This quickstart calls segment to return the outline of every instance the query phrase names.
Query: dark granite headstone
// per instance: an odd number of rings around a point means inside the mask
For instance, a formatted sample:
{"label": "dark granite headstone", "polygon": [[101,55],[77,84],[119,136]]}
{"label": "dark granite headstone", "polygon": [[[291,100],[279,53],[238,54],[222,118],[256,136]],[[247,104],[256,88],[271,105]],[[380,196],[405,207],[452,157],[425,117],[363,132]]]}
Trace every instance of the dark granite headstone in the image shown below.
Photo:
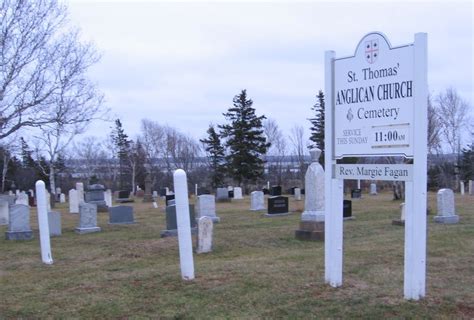
{"label": "dark granite headstone", "polygon": [[130,191],[124,190],[122,190],[118,192],[118,199],[117,197],[116,202],[121,203],[134,202],[134,200],[130,198]]}
{"label": "dark granite headstone", "polygon": [[[166,206],[166,230],[164,230],[160,233],[161,237],[176,236],[177,236],[177,227],[176,206],[174,205],[170,206]],[[191,231],[194,235],[197,232],[195,216],[194,211],[194,205],[189,205],[190,222],[191,226]]]}
{"label": "dark granite headstone", "polygon": [[274,196],[268,198],[268,213],[269,215],[276,214],[284,214],[289,212],[289,202],[288,197],[280,196]]}
{"label": "dark granite headstone", "polygon": [[269,189],[265,188],[262,189],[262,190],[264,194],[264,195],[268,195],[270,193]]}
{"label": "dark granite headstone", "polygon": [[281,196],[282,194],[282,187],[280,186],[272,186],[270,195],[273,196]]}
{"label": "dark granite headstone", "polygon": [[357,199],[361,198],[361,189],[352,189],[351,192],[351,198],[355,199],[353,198]]}
{"label": "dark granite headstone", "polygon": [[108,208],[109,216],[109,224],[131,224],[135,223],[134,219],[133,208],[132,206],[114,206]]}
{"label": "dark granite headstone", "polygon": [[235,198],[234,197],[234,191],[232,190],[228,190],[228,197],[231,199]]}
{"label": "dark granite headstone", "polygon": [[343,200],[343,218],[352,218],[352,201],[350,200]]}
{"label": "dark granite headstone", "polygon": [[301,194],[304,195],[305,195],[305,189],[303,189],[305,188],[301,189]]}
{"label": "dark granite headstone", "polygon": [[175,195],[174,194],[172,195],[166,195],[165,198],[165,202],[166,206],[169,206],[169,202],[170,200],[174,200],[175,199]]}
{"label": "dark granite headstone", "polygon": [[36,207],[36,205],[35,198],[29,195],[28,198],[28,203],[30,207]]}
{"label": "dark granite headstone", "polygon": [[161,188],[160,191],[159,195],[161,196],[159,197],[165,197],[167,192],[166,188]]}
{"label": "dark granite headstone", "polygon": [[104,196],[105,188],[103,185],[99,184],[92,184],[94,185],[89,185],[85,193],[85,202],[87,203],[96,204],[98,212],[107,212],[107,207]]}

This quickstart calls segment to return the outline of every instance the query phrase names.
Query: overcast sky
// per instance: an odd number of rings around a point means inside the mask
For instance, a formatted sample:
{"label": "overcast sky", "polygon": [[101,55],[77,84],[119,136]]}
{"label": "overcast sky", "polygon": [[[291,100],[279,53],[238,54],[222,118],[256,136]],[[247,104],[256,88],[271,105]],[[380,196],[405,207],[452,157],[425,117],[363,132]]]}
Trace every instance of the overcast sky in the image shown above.
{"label": "overcast sky", "polygon": [[[127,133],[132,137],[139,133],[141,119],[146,118],[175,127],[197,138],[205,137],[209,123],[224,123],[223,114],[231,105],[234,96],[245,88],[258,113],[276,120],[287,136],[294,125],[303,125],[307,133],[317,90],[324,89],[324,50],[335,50],[338,57],[352,55],[360,39],[370,31],[382,31],[394,46],[413,42],[415,32],[428,32],[428,81],[430,94],[436,95],[448,87],[454,87],[464,99],[473,105],[473,9],[471,1],[419,2],[292,2],[185,2],[89,1],[71,0],[66,2],[69,8],[71,22],[81,28],[84,39],[93,41],[102,55],[101,61],[91,69],[90,76],[105,95],[106,101],[114,116],[121,119]],[[105,137],[111,124],[95,124],[87,134]]]}

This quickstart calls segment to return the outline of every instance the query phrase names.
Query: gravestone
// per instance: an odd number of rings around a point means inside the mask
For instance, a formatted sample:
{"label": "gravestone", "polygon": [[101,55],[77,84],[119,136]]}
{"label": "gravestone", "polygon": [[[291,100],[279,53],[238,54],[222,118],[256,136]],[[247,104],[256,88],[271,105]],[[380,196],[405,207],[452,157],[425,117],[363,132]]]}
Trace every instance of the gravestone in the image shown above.
{"label": "gravestone", "polygon": [[107,189],[104,193],[104,199],[107,207],[111,207],[112,205],[112,191],[109,189]]}
{"label": "gravestone", "polygon": [[175,199],[171,199],[169,200],[167,205],[170,206],[177,204],[175,203]]}
{"label": "gravestone", "polygon": [[348,220],[353,219],[352,210],[352,201],[350,200],[343,200],[343,218],[344,220]]}
{"label": "gravestone", "polygon": [[243,199],[242,194],[242,188],[240,187],[235,187],[233,191],[233,198],[236,199]]}
{"label": "gravestone", "polygon": [[434,221],[438,223],[453,224],[459,222],[459,216],[455,214],[455,209],[454,194],[451,189],[440,189],[437,194],[437,203],[438,215],[434,217]]}
{"label": "gravestone", "polygon": [[377,187],[375,183],[371,183],[370,186],[370,195],[377,195]]}
{"label": "gravestone", "polygon": [[274,196],[268,198],[268,205],[267,214],[264,216],[272,216],[285,215],[289,213],[289,204],[288,197],[282,196]]}
{"label": "gravestone", "polygon": [[270,193],[271,196],[281,196],[282,194],[282,187],[280,186],[272,186]]}
{"label": "gravestone", "polygon": [[464,181],[460,181],[460,194],[463,195],[465,194],[465,186]]}
{"label": "gravestone", "polygon": [[113,206],[108,208],[109,216],[109,224],[133,224],[135,223],[134,218],[133,207],[131,206]]}
{"label": "gravestone", "polygon": [[9,206],[9,215],[8,230],[6,233],[6,240],[29,240],[33,238],[33,233],[30,226],[30,215],[29,206],[21,204]]}
{"label": "gravestone", "polygon": [[82,182],[77,182],[76,184],[76,188],[77,194],[78,204],[84,202],[84,187]]}
{"label": "gravestone", "polygon": [[167,188],[161,188],[160,191],[160,197],[165,197],[167,193]]}
{"label": "gravestone", "polygon": [[[166,207],[166,230],[162,230],[160,233],[161,238],[162,237],[177,236],[177,226],[176,207],[175,205],[171,205]],[[191,226],[191,233],[195,235],[197,231],[194,210],[194,205],[189,205],[190,220]]]}
{"label": "gravestone", "polygon": [[28,205],[31,207],[35,207],[36,205],[34,196],[28,196]]}
{"label": "gravestone", "polygon": [[196,211],[197,217],[198,219],[206,216],[212,219],[212,221],[216,223],[220,221],[220,218],[216,216],[215,196],[213,195],[201,195],[197,197],[197,198],[195,206],[196,206]]}
{"label": "gravestone", "polygon": [[143,198],[143,202],[153,202],[152,187],[152,180],[150,176],[151,175],[147,175],[145,179],[145,193]]}
{"label": "gravestone", "polygon": [[0,200],[0,225],[8,225],[9,219],[9,202],[4,200]]}
{"label": "gravestone", "polygon": [[10,205],[14,205],[15,203],[16,196],[15,198],[15,196],[5,195],[0,195],[0,201],[4,201],[8,203]]}
{"label": "gravestone", "polygon": [[199,254],[202,253],[207,253],[212,251],[213,237],[213,220],[207,216],[203,216],[198,219],[198,229],[197,244],[197,248],[196,252]]}
{"label": "gravestone", "polygon": [[262,191],[264,194],[265,195],[269,195],[270,194],[270,190],[267,188],[263,188]]}
{"label": "gravestone", "polygon": [[307,221],[301,220],[299,224],[299,229],[295,231],[295,238],[299,240],[314,241],[324,241],[324,222],[311,221]]}
{"label": "gravestone", "polygon": [[105,187],[103,185],[99,184],[94,184],[89,186],[88,186],[87,190],[85,194],[85,202],[98,205],[97,206],[98,213],[99,212],[107,212],[107,207],[106,202],[104,196]]}
{"label": "gravestone", "polygon": [[[45,190],[46,196],[47,210],[50,211],[51,211],[52,206],[54,208],[54,195],[49,193],[47,190]],[[38,194],[37,196],[39,196]],[[53,201],[51,201],[52,199]]]}
{"label": "gravestone", "polygon": [[22,192],[17,196],[15,203],[16,204],[21,204],[26,205],[28,206],[29,204],[28,197],[26,193]]}
{"label": "gravestone", "polygon": [[468,186],[469,195],[474,195],[474,187],[473,182],[474,181],[470,180],[469,179]]}
{"label": "gravestone", "polygon": [[34,190],[30,189],[29,190],[28,192],[31,197],[32,197],[36,196],[34,194]]}
{"label": "gravestone", "polygon": [[131,198],[130,197],[130,191],[124,190],[122,190],[118,192],[118,198],[116,198],[116,202],[121,203],[126,203],[133,202],[135,201]]}
{"label": "gravestone", "polygon": [[61,225],[61,216],[60,212],[49,211],[48,214],[48,218],[49,232],[50,236],[59,236],[62,234]]}
{"label": "gravestone", "polygon": [[361,197],[362,192],[361,189],[352,189],[351,192],[351,198],[354,199],[360,199]]}
{"label": "gravestone", "polygon": [[158,205],[156,201],[153,201],[153,206],[155,209],[158,208]]}
{"label": "gravestone", "polygon": [[59,202],[61,203],[65,203],[66,201],[66,197],[64,193],[61,193],[60,196]]}
{"label": "gravestone", "polygon": [[170,195],[166,195],[165,198],[165,206],[174,205],[174,202],[172,203],[169,202],[172,200],[174,201],[175,199],[175,195],[173,194],[168,194]]}
{"label": "gravestone", "polygon": [[305,175],[305,188],[306,192],[305,197],[305,209],[301,216],[301,220],[306,221],[317,221],[324,222],[325,197],[324,190],[325,190],[324,171],[321,165],[318,161],[322,151],[316,148],[310,151],[312,162],[308,168]]}
{"label": "gravestone", "polygon": [[265,210],[264,199],[264,195],[263,191],[254,191],[252,192],[251,193],[251,203],[250,210],[253,211]]}
{"label": "gravestone", "polygon": [[78,194],[77,190],[73,189],[72,189],[70,190],[69,191],[69,212],[72,213],[79,213],[79,203]]}
{"label": "gravestone", "polygon": [[226,188],[217,188],[216,193],[216,201],[219,202],[230,202],[231,200],[229,197],[228,189]]}
{"label": "gravestone", "polygon": [[294,188],[294,197],[296,201],[300,201],[302,200],[301,193],[301,189],[299,188]]}
{"label": "gravestone", "polygon": [[228,197],[231,199],[235,198],[234,197],[234,190],[228,190]]}
{"label": "gravestone", "polygon": [[97,205],[83,202],[79,204],[79,220],[78,225],[75,230],[77,233],[82,234],[88,233],[97,232],[101,231],[101,228],[97,226]]}
{"label": "gravestone", "polygon": [[321,150],[317,148],[313,148],[310,152],[312,162],[308,168],[305,175],[305,209],[301,216],[301,220],[299,225],[299,229],[295,230],[295,238],[299,240],[306,240],[315,241],[324,240],[324,224],[325,218],[324,214],[325,206],[325,185],[324,170],[319,162],[319,158],[321,154]]}
{"label": "gravestone", "polygon": [[158,198],[158,192],[157,191],[153,191],[152,196],[154,199]]}
{"label": "gravestone", "polygon": [[400,219],[393,219],[392,221],[392,225],[403,226],[405,225],[405,203],[401,203],[400,206]]}

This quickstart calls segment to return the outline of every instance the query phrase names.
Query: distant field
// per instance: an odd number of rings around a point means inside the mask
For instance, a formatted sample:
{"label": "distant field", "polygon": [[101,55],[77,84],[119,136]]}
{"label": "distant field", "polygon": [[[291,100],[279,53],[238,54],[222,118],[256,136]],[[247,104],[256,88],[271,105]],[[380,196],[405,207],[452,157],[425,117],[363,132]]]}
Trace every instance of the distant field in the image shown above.
{"label": "distant field", "polygon": [[165,216],[162,201],[159,209],[153,209],[151,204],[134,203],[136,225],[112,226],[107,224],[109,214],[99,213],[100,233],[80,235],[74,232],[78,215],[69,214],[65,205],[58,206],[62,213],[63,235],[52,239],[53,266],[48,266],[41,263],[36,212],[31,213],[32,228],[36,231],[35,240],[19,242],[3,240],[7,226],[0,226],[0,318],[243,318],[247,319],[302,318],[461,318],[474,319],[474,196],[456,196],[456,207],[461,220],[457,225],[439,225],[432,222],[436,209],[435,194],[429,194],[429,204],[432,214],[428,217],[427,298],[417,302],[408,302],[403,299],[403,263],[404,227],[390,225],[393,218],[399,218],[399,204],[389,193],[376,196],[363,195],[363,199],[352,202],[355,220],[344,222],[344,282],[342,288],[334,289],[324,283],[324,246],[322,242],[301,242],[293,238],[305,201],[290,201],[291,215],[272,218],[264,217],[262,212],[249,212],[249,200],[236,200],[230,204],[217,204],[217,213],[221,220],[215,227],[214,250],[211,254],[194,255],[196,280],[184,283],[180,278],[177,238],[160,238],[160,231],[165,229]]}

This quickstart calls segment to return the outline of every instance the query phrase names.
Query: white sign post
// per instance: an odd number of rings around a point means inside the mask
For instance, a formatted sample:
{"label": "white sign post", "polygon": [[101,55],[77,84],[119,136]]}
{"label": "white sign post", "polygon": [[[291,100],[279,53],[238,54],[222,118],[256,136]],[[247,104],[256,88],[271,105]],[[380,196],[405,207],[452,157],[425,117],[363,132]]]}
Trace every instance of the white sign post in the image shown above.
{"label": "white sign post", "polygon": [[[326,169],[325,183],[326,213],[325,234],[325,281],[334,287],[342,286],[343,254],[343,219],[342,215],[343,179],[385,180],[406,181],[405,255],[404,272],[404,295],[406,299],[418,299],[425,296],[426,266],[426,254],[427,124],[427,33],[416,33],[414,43],[402,46],[392,47],[386,37],[377,31],[364,36],[357,46],[354,56],[336,59],[334,51],[327,51],[325,55],[325,89],[326,93],[325,130],[326,143],[325,156]],[[345,157],[373,157],[376,156],[403,156],[414,160],[412,165],[380,165],[368,164],[348,165],[336,164],[336,160]]]}

